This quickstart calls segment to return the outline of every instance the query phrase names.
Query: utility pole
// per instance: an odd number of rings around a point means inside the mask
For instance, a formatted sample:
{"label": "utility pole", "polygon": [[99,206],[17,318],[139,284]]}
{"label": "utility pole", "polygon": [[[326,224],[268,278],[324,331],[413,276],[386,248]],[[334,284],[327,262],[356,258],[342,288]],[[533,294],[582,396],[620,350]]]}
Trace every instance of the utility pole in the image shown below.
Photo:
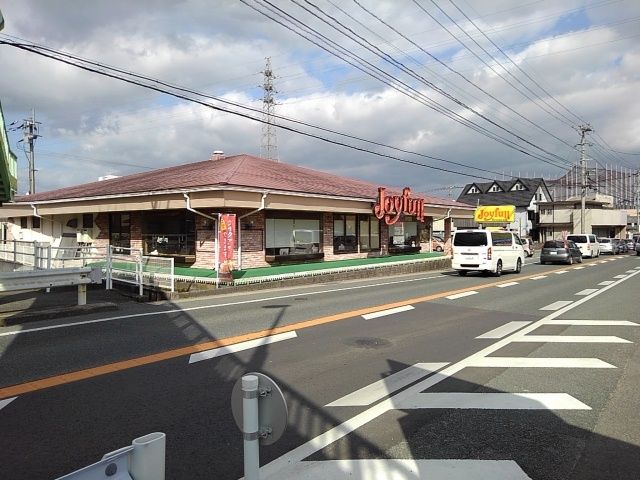
{"label": "utility pole", "polygon": [[636,171],[636,218],[636,233],[640,234],[640,169]]}
{"label": "utility pole", "polygon": [[40,122],[36,122],[35,117],[35,110],[32,108],[32,116],[28,119],[24,119],[21,125],[12,128],[12,130],[23,129],[23,139],[17,143],[24,142],[23,149],[27,158],[29,175],[29,189],[28,194],[31,195],[36,193],[35,182],[35,162],[34,141],[41,136],[38,134]]}
{"label": "utility pole", "polygon": [[272,160],[279,161],[278,157],[276,133],[274,114],[275,105],[274,94],[278,92],[274,88],[273,80],[276,78],[273,73],[271,66],[271,62],[270,57],[266,57],[266,64],[264,72],[263,88],[264,92],[263,97],[263,103],[261,155],[264,158]]}
{"label": "utility pole", "polygon": [[587,182],[586,159],[586,147],[587,143],[585,140],[586,133],[593,131],[589,124],[579,126],[581,134],[581,139],[579,144],[580,148],[581,183],[581,220],[580,233],[585,234],[585,212],[586,202]]}

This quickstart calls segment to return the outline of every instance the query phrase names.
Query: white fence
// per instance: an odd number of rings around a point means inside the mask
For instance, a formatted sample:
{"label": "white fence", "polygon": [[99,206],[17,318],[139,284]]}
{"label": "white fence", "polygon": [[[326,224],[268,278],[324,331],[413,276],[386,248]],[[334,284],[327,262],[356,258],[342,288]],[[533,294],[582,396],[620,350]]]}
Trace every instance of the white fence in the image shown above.
{"label": "white fence", "polygon": [[141,296],[145,286],[163,289],[173,292],[175,287],[174,259],[160,256],[143,256],[141,249],[135,249],[109,246],[100,248],[92,246],[62,247],[54,247],[47,243],[20,241],[1,241],[0,246],[0,261],[6,261],[14,264],[18,270],[29,270],[75,268],[89,266],[102,267],[107,283],[107,288],[112,288],[114,281],[137,285]]}
{"label": "white fence", "polygon": [[113,288],[113,281],[117,281],[138,286],[140,296],[145,286],[160,288],[173,292],[175,287],[174,264],[174,258],[154,256],[144,256],[140,249],[108,246],[106,262],[106,271],[107,289]]}

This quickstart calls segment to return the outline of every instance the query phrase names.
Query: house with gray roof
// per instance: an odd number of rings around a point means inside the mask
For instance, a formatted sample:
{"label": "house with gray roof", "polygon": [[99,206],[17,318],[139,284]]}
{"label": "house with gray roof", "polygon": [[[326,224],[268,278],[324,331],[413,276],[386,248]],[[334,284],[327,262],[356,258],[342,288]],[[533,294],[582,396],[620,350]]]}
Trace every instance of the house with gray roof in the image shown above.
{"label": "house with gray roof", "polygon": [[476,182],[465,185],[458,199],[459,202],[475,206],[496,205],[514,205],[516,209],[515,221],[507,227],[516,232],[521,236],[530,236],[535,242],[540,240],[539,222],[540,218],[538,203],[553,201],[551,194],[543,178],[515,178],[508,180],[496,180],[489,182]]}

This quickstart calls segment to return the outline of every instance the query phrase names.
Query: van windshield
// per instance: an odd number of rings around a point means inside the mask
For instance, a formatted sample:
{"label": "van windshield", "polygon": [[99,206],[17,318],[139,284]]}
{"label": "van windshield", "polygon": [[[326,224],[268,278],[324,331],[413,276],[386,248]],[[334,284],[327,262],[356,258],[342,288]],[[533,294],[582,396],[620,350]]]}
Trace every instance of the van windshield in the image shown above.
{"label": "van windshield", "polygon": [[456,232],[454,239],[454,246],[487,246],[487,234],[484,232]]}
{"label": "van windshield", "polygon": [[572,240],[577,243],[588,243],[588,241],[586,235],[569,235],[567,238]]}

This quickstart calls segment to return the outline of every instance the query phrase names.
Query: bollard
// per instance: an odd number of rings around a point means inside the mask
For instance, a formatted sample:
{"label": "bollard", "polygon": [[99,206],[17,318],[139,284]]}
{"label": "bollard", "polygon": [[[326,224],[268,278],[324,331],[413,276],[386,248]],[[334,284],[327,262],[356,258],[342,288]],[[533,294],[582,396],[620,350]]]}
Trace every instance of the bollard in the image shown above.
{"label": "bollard", "polygon": [[130,460],[130,473],[135,480],[164,480],[165,476],[165,462],[166,434],[159,432],[154,432],[133,440],[132,444],[134,448]]}
{"label": "bollard", "polygon": [[245,480],[259,480],[259,429],[258,406],[258,377],[254,375],[246,375],[242,377],[242,396],[244,451],[244,475]]}
{"label": "bollard", "polygon": [[78,287],[78,305],[86,305],[87,301],[87,288],[86,284],[79,284]]}

